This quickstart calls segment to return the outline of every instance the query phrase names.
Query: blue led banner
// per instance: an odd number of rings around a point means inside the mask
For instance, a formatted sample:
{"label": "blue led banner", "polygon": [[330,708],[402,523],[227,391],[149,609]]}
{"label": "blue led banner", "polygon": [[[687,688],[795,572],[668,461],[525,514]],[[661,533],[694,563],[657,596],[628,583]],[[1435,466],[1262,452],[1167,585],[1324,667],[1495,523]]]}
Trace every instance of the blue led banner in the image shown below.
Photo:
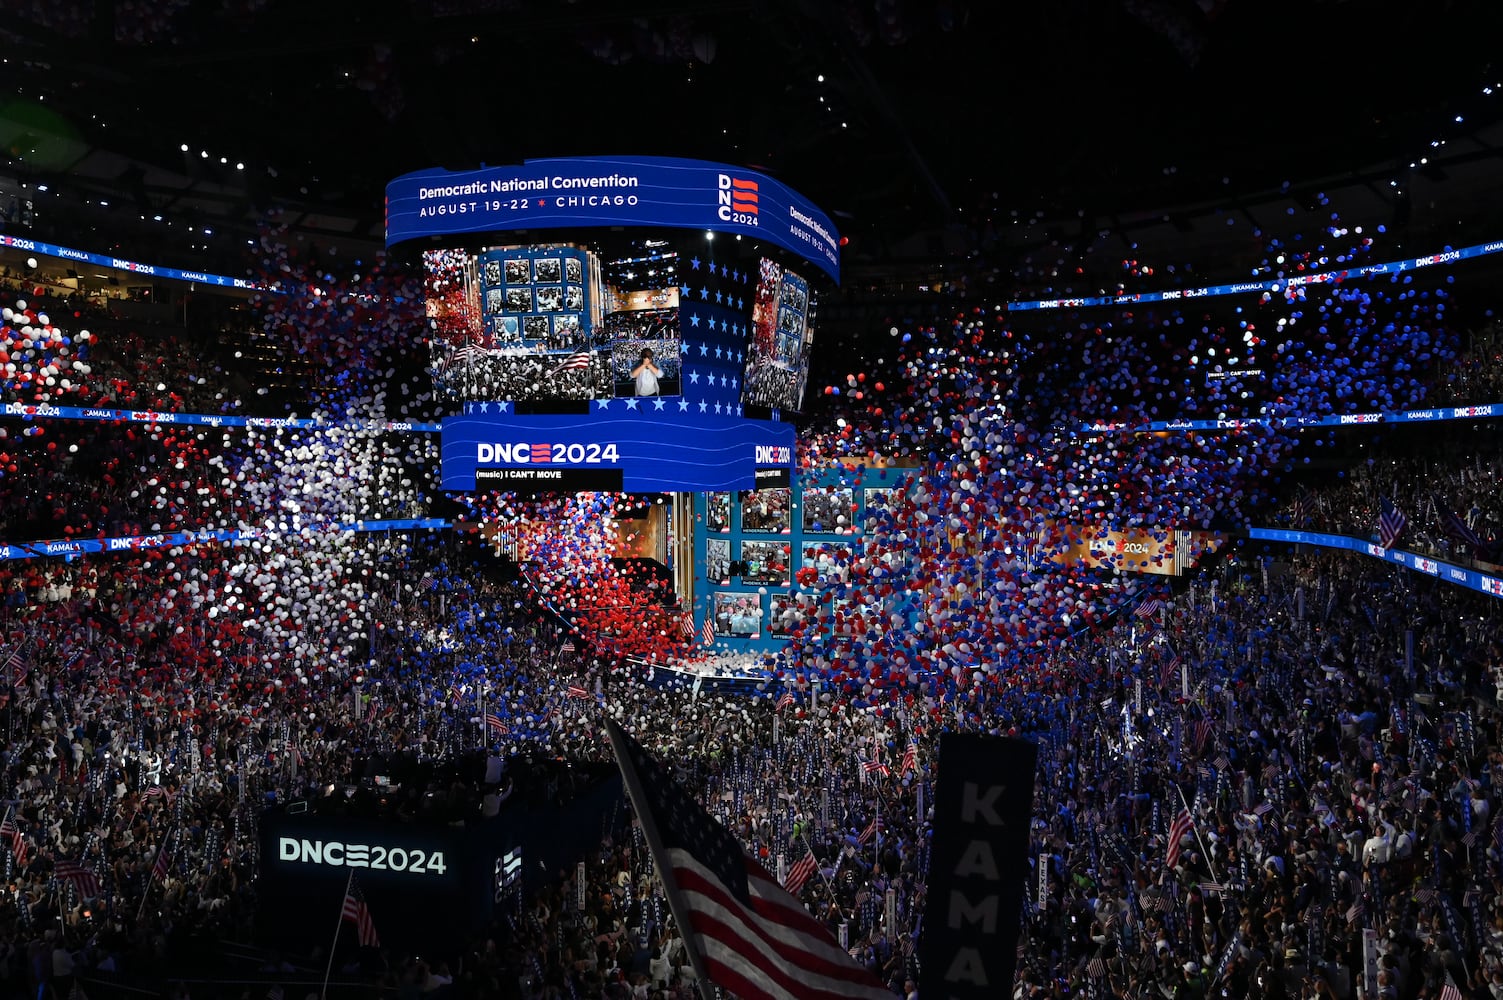
{"label": "blue led banner", "polygon": [[1503,417],[1503,403],[1455,407],[1438,407],[1391,412],[1377,412],[1350,414],[1336,414],[1307,418],[1251,418],[1156,421],[1139,423],[1097,421],[1083,424],[1078,428],[1081,432],[1093,434],[1117,432],[1125,433],[1196,431],[1227,431],[1269,426],[1282,427],[1324,427],[1395,423],[1424,422]]}
{"label": "blue led banner", "polygon": [[0,245],[42,255],[158,278],[192,282],[219,287],[242,289],[261,289],[261,285],[248,279],[135,262],[116,257],[88,252],[13,235],[0,235]]}
{"label": "blue led banner", "polygon": [[840,237],[833,222],[809,200],[775,179],[746,168],[711,162],[663,157],[581,157],[530,160],[518,165],[463,171],[432,169],[403,175],[389,182],[386,193],[386,244],[390,246],[413,239],[448,235],[542,229],[635,226],[698,229],[753,238],[782,248],[816,265],[838,282]]}
{"label": "blue led banner", "polygon": [[[90,408],[41,404],[6,403],[0,411],[0,416],[28,419],[49,419],[137,423],[150,425],[171,424],[218,427],[281,427],[299,429],[312,429],[330,426],[328,422],[310,418],[268,417],[251,417],[227,414],[201,414],[178,412],[141,411],[110,408]],[[380,430],[419,433],[440,431],[438,423],[411,421],[379,421],[372,425]]]}
{"label": "blue led banner", "polygon": [[443,420],[441,455],[441,488],[448,491],[495,490],[518,493],[604,491],[661,492],[753,489],[758,467],[792,466],[796,432],[791,424],[701,413],[679,401],[669,409],[613,409],[574,415],[516,415],[496,403],[472,404],[467,413]]}
{"label": "blue led banner", "polygon": [[1346,536],[1286,529],[1250,528],[1247,537],[1258,540],[1305,544],[1349,550],[1397,564],[1442,580],[1496,597],[1503,597],[1503,579],[1481,572],[1401,550],[1387,549],[1372,542]]}
{"label": "blue led banner", "polygon": [[[195,531],[180,531],[130,536],[98,538],[53,539],[0,545],[0,562],[52,557],[72,558],[84,554],[109,552],[149,550],[200,544],[235,544],[274,534],[270,531],[206,529]],[[444,519],[400,519],[360,521],[329,526],[329,530],[344,532],[367,532],[448,529],[452,524]]]}

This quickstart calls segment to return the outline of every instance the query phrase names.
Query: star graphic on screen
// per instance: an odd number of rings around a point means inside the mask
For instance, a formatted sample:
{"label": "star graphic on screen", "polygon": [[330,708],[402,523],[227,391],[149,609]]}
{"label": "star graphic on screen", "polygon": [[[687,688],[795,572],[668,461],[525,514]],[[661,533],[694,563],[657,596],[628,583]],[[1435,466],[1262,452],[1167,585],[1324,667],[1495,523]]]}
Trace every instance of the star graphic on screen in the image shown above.
{"label": "star graphic on screen", "polygon": [[464,404],[463,413],[468,414],[472,414],[474,411],[474,404],[468,402]]}
{"label": "star graphic on screen", "polygon": [[697,256],[691,259],[691,268],[695,270],[700,269],[701,265],[701,261]]}
{"label": "star graphic on screen", "polygon": [[715,299],[717,303],[723,303],[723,295],[721,291],[717,289],[715,293]]}
{"label": "star graphic on screen", "polygon": [[545,199],[539,198],[538,203],[539,207],[545,207],[546,203]]}
{"label": "star graphic on screen", "polygon": [[489,403],[481,403],[481,413],[489,413]]}
{"label": "star graphic on screen", "polygon": [[702,400],[699,403],[699,411],[702,413],[707,411],[708,405],[706,401]]}
{"label": "star graphic on screen", "polygon": [[691,327],[696,328],[700,327],[700,317],[698,313],[691,313],[690,317]]}
{"label": "star graphic on screen", "polygon": [[721,264],[720,271],[723,278],[729,275],[729,270],[727,266]]}
{"label": "star graphic on screen", "polygon": [[693,384],[698,384],[700,376],[697,371],[690,371],[689,376],[690,382]]}
{"label": "star graphic on screen", "polygon": [[664,410],[665,404],[665,400],[660,397],[654,400],[654,411],[660,411]]}
{"label": "star graphic on screen", "polygon": [[727,386],[728,378],[724,375],[720,375],[720,385],[723,387]]}
{"label": "star graphic on screen", "polygon": [[637,410],[638,399],[632,397],[626,399],[626,405],[629,410]]}
{"label": "star graphic on screen", "polygon": [[730,384],[732,388],[738,388],[738,380],[734,376],[731,380]]}
{"label": "star graphic on screen", "polygon": [[720,414],[722,410],[722,406],[720,402],[716,402],[714,408],[716,413]]}
{"label": "star graphic on screen", "polygon": [[702,342],[699,347],[700,356],[702,357],[707,356],[708,351],[708,347],[707,343]]}
{"label": "star graphic on screen", "polygon": [[702,299],[708,299],[709,291],[707,287],[702,287],[699,291],[700,295]]}
{"label": "star graphic on screen", "polygon": [[689,408],[689,400],[681,398],[678,402],[680,412],[686,412]]}
{"label": "star graphic on screen", "polygon": [[691,291],[690,287],[686,284],[679,286],[681,293],[684,297],[689,295]]}
{"label": "star graphic on screen", "polygon": [[722,351],[721,347],[717,345],[715,348],[715,355],[718,359],[722,357]]}
{"label": "star graphic on screen", "polygon": [[598,406],[598,410],[603,410],[607,409],[610,401],[607,399],[601,399],[596,401]]}
{"label": "star graphic on screen", "polygon": [[737,351],[736,360],[740,362],[744,361],[743,352]]}
{"label": "star graphic on screen", "polygon": [[509,407],[510,403],[506,401],[497,402],[498,412],[504,413],[509,412]]}
{"label": "star graphic on screen", "polygon": [[736,415],[742,415],[742,407],[739,403],[736,407]]}

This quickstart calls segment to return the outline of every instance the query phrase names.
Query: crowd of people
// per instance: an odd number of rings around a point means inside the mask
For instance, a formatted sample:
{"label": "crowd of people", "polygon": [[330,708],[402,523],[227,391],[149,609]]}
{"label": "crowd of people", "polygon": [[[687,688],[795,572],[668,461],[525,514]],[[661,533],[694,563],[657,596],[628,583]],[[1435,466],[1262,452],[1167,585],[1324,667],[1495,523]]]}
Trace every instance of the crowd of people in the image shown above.
{"label": "crowd of people", "polygon": [[[1242,320],[1211,307],[1002,319],[971,312],[949,327],[893,331],[886,361],[829,383],[799,450],[804,466],[851,462],[848,478],[799,515],[836,526],[878,454],[912,462],[908,483],[830,539],[811,542],[778,613],[781,653],[712,660],[671,599],[616,564],[612,496],[456,498],[477,534],[351,531],[365,521],[432,510],[436,441],[383,426],[440,413],[431,377],[389,361],[423,323],[422,280],[377,260],[344,279],[277,230],[266,232],[258,310],[264,334],[318,370],[315,430],[4,420],[5,540],[210,528],[238,529],[244,541],[0,564],[5,795],[2,977],[32,993],[230,979],[227,943],[254,939],[260,808],[366,782],[368,756],[407,753],[436,764],[478,752],[606,762],[603,714],[634,731],[772,871],[815,857],[800,898],[896,996],[915,993],[937,740],[950,728],[1020,735],[1040,744],[1028,907],[1016,995],[1353,996],[1370,965],[1379,996],[1435,997],[1446,982],[1503,993],[1496,786],[1500,633],[1493,599],[1352,556],[1227,547],[1186,587],[1041,558],[1079,543],[1081,527],[1231,530],[1291,506],[1287,478],[1338,439],[1269,425],[1210,434],[1136,435],[1130,428],[1166,417],[1309,416],[1420,405],[1442,367],[1467,363],[1444,276],[1316,287],[1265,298]],[[637,828],[624,810],[588,860],[583,909],[570,878],[552,879],[447,952],[421,962],[400,943],[335,964],[339,978],[405,994],[559,998],[688,996],[694,979]],[[245,413],[254,404],[210,361],[106,325],[86,356],[70,352],[86,319],[15,301],[6,316],[6,400],[37,404],[69,367],[66,404]],[[1480,533],[1492,522],[1498,451],[1485,424],[1425,461],[1395,449],[1331,482],[1307,474],[1309,526],[1366,535],[1376,499],[1402,502],[1416,526],[1428,493]],[[254,964],[259,989],[318,979],[321,944]],[[795,512],[788,490],[743,495],[743,531],[785,532]],[[528,525],[525,575],[514,575],[483,539],[518,522]],[[741,676],[739,695],[696,688],[695,669]],[[728,529],[729,497],[711,504],[707,530]],[[192,996],[241,995],[247,987],[194,983]],[[479,813],[488,791],[474,787],[450,804]],[[1124,428],[1085,435],[1092,419]]]}

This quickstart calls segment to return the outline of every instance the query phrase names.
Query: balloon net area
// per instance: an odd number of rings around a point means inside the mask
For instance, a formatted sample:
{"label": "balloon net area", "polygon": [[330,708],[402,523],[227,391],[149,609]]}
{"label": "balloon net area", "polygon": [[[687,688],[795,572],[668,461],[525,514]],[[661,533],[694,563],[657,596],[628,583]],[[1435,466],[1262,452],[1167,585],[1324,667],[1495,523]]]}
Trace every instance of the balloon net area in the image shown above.
{"label": "balloon net area", "polygon": [[[1499,856],[1494,781],[1500,628],[1496,599],[1352,554],[1228,543],[1183,577],[1148,573],[1130,551],[1068,557],[1102,533],[1239,532],[1254,525],[1329,531],[1480,568],[1500,563],[1497,435],[1487,418],[1396,429],[1307,425],[1325,417],[1497,403],[1503,396],[1496,288],[1459,267],[1308,284],[1250,296],[1017,312],[972,297],[830,333],[816,350],[797,466],[859,491],[867,468],[902,466],[903,484],[837,536],[790,554],[793,584],[776,653],[720,655],[666,589],[618,558],[618,515],[642,498],[440,493],[437,436],[392,428],[445,415],[429,364],[422,269],[319,258],[273,222],[254,248],[255,297],[193,324],[147,325],[35,280],[5,277],[0,330],[0,528],[7,543],[236,531],[240,540],[0,562],[6,880],[0,915],[10,940],[65,943],[81,975],[150,977],[227,959],[220,944],[254,936],[259,809],[347,789],[352,812],[463,821],[494,788],[477,779],[450,795],[373,792],[369,761],[405,759],[433,774],[473,756],[607,762],[601,719],[613,716],[660,756],[770,870],[812,860],[794,891],[896,995],[912,991],[927,865],[934,746],[947,728],[1022,735],[1041,746],[1018,995],[1148,991],[1352,988],[1366,928],[1379,928],[1380,975],[1412,997],[1503,976],[1494,931]],[[578,886],[563,878],[436,959],[365,954],[339,966],[349,980],[418,979],[473,996],[675,996],[693,981],[636,830],[621,820],[587,858],[585,912],[565,914]],[[1259,279],[1386,261],[1395,249],[1338,223],[1301,241],[1262,245]],[[314,427],[179,425],[172,413],[314,418]],[[45,420],[56,406],[151,411],[163,420]],[[1157,289],[1172,266],[1133,259],[1122,280]],[[367,523],[433,517],[463,529],[366,531]],[[1153,421],[1220,420],[1221,430],[1132,432]],[[311,945],[271,970],[285,979],[319,963]],[[521,539],[525,560],[509,558],[495,538]]]}

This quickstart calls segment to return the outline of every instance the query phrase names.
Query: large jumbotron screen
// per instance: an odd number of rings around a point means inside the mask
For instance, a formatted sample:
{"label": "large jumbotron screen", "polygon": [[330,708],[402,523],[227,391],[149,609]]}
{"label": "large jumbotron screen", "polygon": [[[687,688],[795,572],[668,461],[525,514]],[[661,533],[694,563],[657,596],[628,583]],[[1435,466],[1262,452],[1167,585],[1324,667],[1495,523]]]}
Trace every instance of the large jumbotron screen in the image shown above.
{"label": "large jumbotron screen", "polygon": [[824,213],[779,182],[743,168],[682,159],[590,159],[541,161],[471,172],[426,171],[396,179],[388,188],[388,244],[415,243],[421,247],[435,386],[460,411],[444,422],[442,488],[453,491],[496,488],[528,492],[616,489],[637,492],[752,488],[757,470],[791,464],[793,433],[780,415],[801,410],[806,390],[819,284],[838,276],[838,234]]}

